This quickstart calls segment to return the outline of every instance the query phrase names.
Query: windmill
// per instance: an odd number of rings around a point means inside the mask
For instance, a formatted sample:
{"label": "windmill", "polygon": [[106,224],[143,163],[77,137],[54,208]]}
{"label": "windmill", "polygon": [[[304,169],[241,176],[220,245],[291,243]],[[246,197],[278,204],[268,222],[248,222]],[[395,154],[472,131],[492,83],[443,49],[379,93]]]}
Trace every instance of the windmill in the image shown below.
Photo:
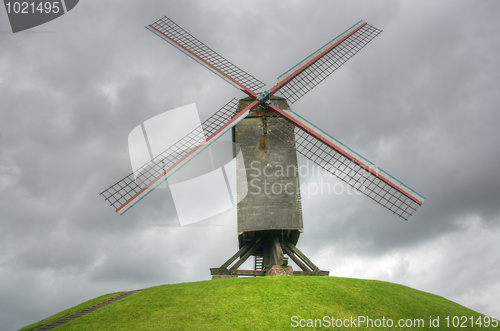
{"label": "windmill", "polygon": [[[322,271],[296,247],[303,225],[297,167],[296,151],[406,221],[425,200],[422,196],[290,109],[288,102],[295,102],[326,78],[378,35],[382,31],[362,21],[357,23],[330,41],[278,78],[278,83],[268,91],[256,92],[266,85],[231,63],[183,29],[167,17],[163,17],[146,28],[201,64],[248,96],[240,100],[233,99],[210,117],[197,128],[135,172],[125,177],[100,194],[121,214],[126,212],[173,174],[231,129],[233,141],[241,147],[244,159],[244,172],[238,174],[237,183],[254,181],[257,194],[248,194],[238,205],[238,230],[239,250],[218,268],[210,268],[214,278],[223,277],[274,275],[328,275],[329,271]],[[253,270],[239,270],[240,266],[252,255],[255,263]],[[293,270],[288,264],[288,257],[302,270]],[[282,169],[279,173],[271,169]],[[283,97],[277,96],[278,91]]]}

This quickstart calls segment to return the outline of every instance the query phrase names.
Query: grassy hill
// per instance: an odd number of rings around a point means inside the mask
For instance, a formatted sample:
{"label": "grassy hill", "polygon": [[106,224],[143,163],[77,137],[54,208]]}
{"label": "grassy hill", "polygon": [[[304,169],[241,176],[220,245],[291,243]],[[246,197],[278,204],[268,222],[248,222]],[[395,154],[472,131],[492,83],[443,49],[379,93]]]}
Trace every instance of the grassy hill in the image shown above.
{"label": "grassy hill", "polygon": [[[405,286],[379,281],[332,277],[255,277],[249,278],[236,278],[158,286],[143,290],[58,327],[57,330],[269,330],[301,329],[315,324],[317,329],[334,329],[338,330],[356,328],[364,330],[397,329],[430,329],[431,318],[436,330],[453,329],[453,324],[459,328],[466,325],[468,330],[499,329],[491,326],[499,322],[439,296],[416,290]],[[107,297],[103,296],[60,313],[23,329],[30,330],[92,305]],[[397,326],[401,319],[402,325],[407,327]],[[484,326],[489,321],[490,328]],[[342,323],[344,327],[335,327]]]}

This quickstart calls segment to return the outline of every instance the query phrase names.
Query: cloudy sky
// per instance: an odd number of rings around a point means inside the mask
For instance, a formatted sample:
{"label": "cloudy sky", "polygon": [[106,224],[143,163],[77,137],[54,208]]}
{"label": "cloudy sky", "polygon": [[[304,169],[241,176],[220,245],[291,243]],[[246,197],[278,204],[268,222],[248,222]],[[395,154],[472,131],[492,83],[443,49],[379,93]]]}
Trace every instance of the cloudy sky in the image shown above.
{"label": "cloudy sky", "polygon": [[[303,194],[304,229],[298,247],[332,276],[386,280],[434,293],[490,316],[500,316],[500,179],[498,175],[500,124],[498,83],[500,79],[500,3],[496,1],[356,1],[107,1],[85,0],[61,18],[24,32],[12,34],[4,8],[0,9],[0,295],[0,329],[16,329],[101,294],[166,284],[210,279],[209,268],[221,265],[237,249],[236,210],[230,210],[199,226],[180,227],[173,204],[157,191],[121,217],[99,196],[99,192],[131,172],[127,138],[132,129],[149,118],[175,108],[195,102],[203,120],[232,98],[246,96],[143,28],[165,14],[234,63],[272,87],[279,75],[361,18],[384,32],[319,86],[291,107],[296,111],[426,197],[427,201],[406,223],[370,200],[344,188],[329,194]],[[303,183],[322,182],[340,188],[338,179],[304,174]]]}

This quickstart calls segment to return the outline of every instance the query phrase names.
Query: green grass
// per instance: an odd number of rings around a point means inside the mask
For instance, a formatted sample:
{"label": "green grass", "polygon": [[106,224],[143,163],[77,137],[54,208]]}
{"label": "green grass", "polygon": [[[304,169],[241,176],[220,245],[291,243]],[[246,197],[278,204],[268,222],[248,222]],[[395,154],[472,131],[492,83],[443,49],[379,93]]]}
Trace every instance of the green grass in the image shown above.
{"label": "green grass", "polygon": [[[146,289],[59,327],[56,330],[260,330],[303,329],[299,327],[291,328],[292,316],[297,316],[296,323],[307,324],[308,320],[321,319],[325,316],[332,316],[338,319],[355,319],[359,316],[369,317],[374,323],[381,322],[383,318],[393,320],[395,324],[392,330],[400,330],[405,328],[396,327],[399,320],[423,320],[425,329],[430,329],[429,318],[440,318],[440,328],[432,329],[454,329],[446,327],[446,316],[457,316],[467,319],[468,330],[481,329],[476,323],[471,327],[471,316],[475,323],[479,317],[484,322],[483,315],[436,295],[412,289],[405,286],[379,281],[332,277],[260,277],[256,278],[236,278],[158,286]],[[367,328],[358,321],[359,329],[367,330],[372,329],[380,330],[385,328]],[[329,329],[350,329],[334,327]],[[325,329],[324,325],[317,329]],[[417,328],[406,328],[412,330]]]}

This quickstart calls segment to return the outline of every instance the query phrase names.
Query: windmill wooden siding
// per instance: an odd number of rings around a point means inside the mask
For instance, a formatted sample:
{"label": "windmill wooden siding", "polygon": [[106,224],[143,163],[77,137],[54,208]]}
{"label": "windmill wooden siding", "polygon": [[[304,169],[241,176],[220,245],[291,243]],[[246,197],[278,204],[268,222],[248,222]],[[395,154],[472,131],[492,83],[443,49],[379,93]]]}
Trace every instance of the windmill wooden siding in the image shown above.
{"label": "windmill wooden siding", "polygon": [[[268,132],[277,126],[294,125],[268,109],[257,108],[235,126],[233,130],[233,140],[241,149],[245,164],[237,164],[239,174],[247,174],[238,179],[237,185],[244,185],[244,179],[249,188],[246,196],[238,205],[238,231],[241,245],[242,239],[250,239],[255,231],[280,230],[286,230],[287,235],[294,243],[298,238],[299,233],[303,231],[303,223],[296,149],[294,143],[293,128],[287,143]],[[274,97],[270,101],[281,108],[287,109],[288,105],[285,99]],[[250,98],[240,100],[238,111],[243,109],[254,100]]]}

